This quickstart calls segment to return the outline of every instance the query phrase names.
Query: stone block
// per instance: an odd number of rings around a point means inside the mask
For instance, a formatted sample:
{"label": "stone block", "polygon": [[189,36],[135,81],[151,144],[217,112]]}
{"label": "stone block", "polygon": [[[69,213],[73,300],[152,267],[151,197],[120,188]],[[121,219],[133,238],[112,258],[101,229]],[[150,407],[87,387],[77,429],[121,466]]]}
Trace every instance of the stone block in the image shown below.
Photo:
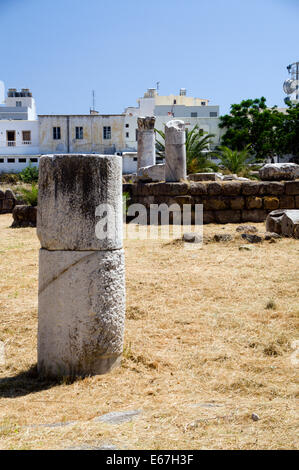
{"label": "stone block", "polygon": [[199,195],[206,195],[207,193],[207,185],[203,183],[197,182],[191,182],[190,185],[189,193],[192,195],[196,196]]}
{"label": "stone block", "polygon": [[120,362],[123,346],[124,321],[125,317],[124,278],[124,255],[123,250],[104,251],[50,251],[44,249],[40,251],[39,292],[38,359],[38,370],[41,375],[51,377],[73,376],[100,374],[108,372]]}
{"label": "stone block", "polygon": [[230,208],[234,210],[239,210],[243,209],[245,205],[245,201],[244,197],[240,196],[237,196],[233,198],[230,198],[229,202],[230,204]]}
{"label": "stone block", "polygon": [[293,196],[285,195],[281,195],[279,199],[279,208],[288,209],[292,209],[296,208],[295,205],[295,197]]}
{"label": "stone block", "polygon": [[226,196],[236,196],[240,194],[241,190],[241,183],[237,182],[227,182],[222,184],[222,194]]}
{"label": "stone block", "polygon": [[[122,161],[120,156],[96,155],[71,155],[58,155],[44,156],[40,158],[38,211],[37,220],[37,232],[42,247],[51,250],[106,250],[122,248]],[[99,239],[96,235],[96,225],[99,221],[102,214],[95,210],[102,204],[107,204],[108,210],[106,219],[112,231],[107,238]]]}
{"label": "stone block", "polygon": [[221,195],[222,193],[222,184],[217,182],[213,182],[211,183],[207,183],[207,186],[208,194],[213,196],[216,195]]}
{"label": "stone block", "polygon": [[266,220],[267,215],[267,211],[262,209],[255,209],[249,210],[243,209],[241,212],[243,222],[262,222]]}
{"label": "stone block", "polygon": [[189,190],[189,184],[186,182],[167,182],[163,183],[161,182],[159,183],[152,183],[151,185],[147,185],[150,187],[151,194],[156,196],[163,195],[176,196],[188,194]]}
{"label": "stone block", "polygon": [[263,193],[263,188],[262,183],[258,182],[243,182],[241,191],[243,195],[248,196],[255,195],[259,195]]}
{"label": "stone block", "polygon": [[11,227],[13,228],[20,227],[36,227],[37,211],[37,207],[34,207],[26,205],[16,205],[14,208],[12,213],[13,217],[13,222]]}
{"label": "stone block", "polygon": [[138,179],[142,180],[143,179],[153,181],[164,181],[165,179],[165,164],[155,164],[157,165],[153,165],[139,168],[138,173],[137,172]]}
{"label": "stone block", "polygon": [[247,209],[259,209],[261,208],[263,203],[262,198],[254,196],[250,196],[246,198],[246,205]]}
{"label": "stone block", "polygon": [[209,198],[204,201],[204,207],[208,210],[222,210],[229,209],[229,201],[220,197],[218,198]]}
{"label": "stone block", "polygon": [[263,198],[263,200],[264,208],[268,210],[274,210],[279,208],[279,200],[277,197],[267,196]]}
{"label": "stone block", "polygon": [[11,189],[7,189],[5,192],[5,198],[8,199],[16,199],[16,197],[14,193]]}
{"label": "stone block", "polygon": [[13,199],[3,199],[2,202],[2,210],[6,212],[11,212],[13,209],[15,205],[15,200]]}
{"label": "stone block", "polygon": [[188,195],[183,195],[185,196],[178,196],[174,197],[174,202],[178,204],[182,207],[184,205],[191,204],[193,203],[193,199],[192,196]]}
{"label": "stone block", "polygon": [[299,195],[299,180],[295,180],[297,181],[290,181],[285,183],[285,193],[288,195]]}
{"label": "stone block", "polygon": [[241,211],[237,210],[224,210],[220,211],[215,211],[215,218],[217,223],[225,224],[228,223],[239,223],[241,220]]}
{"label": "stone block", "polygon": [[262,190],[261,194],[266,195],[279,195],[284,194],[285,188],[285,184],[280,182],[262,182],[264,183],[260,183],[261,189]]}
{"label": "stone block", "polygon": [[267,164],[262,167],[259,171],[260,178],[263,180],[268,180],[272,181],[277,180],[293,180],[299,177],[299,165],[292,163],[274,163],[272,164]]}
{"label": "stone block", "polygon": [[198,182],[196,181],[213,181],[222,180],[222,174],[216,173],[210,172],[212,173],[207,172],[205,173],[197,173],[189,174],[186,178],[190,181]]}

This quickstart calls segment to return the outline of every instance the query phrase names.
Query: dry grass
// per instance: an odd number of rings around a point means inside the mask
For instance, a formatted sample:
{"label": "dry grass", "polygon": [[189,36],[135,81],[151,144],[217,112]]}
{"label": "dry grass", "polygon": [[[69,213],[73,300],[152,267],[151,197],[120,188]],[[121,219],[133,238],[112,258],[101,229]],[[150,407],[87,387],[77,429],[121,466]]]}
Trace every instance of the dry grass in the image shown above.
{"label": "dry grass", "polygon": [[[264,242],[250,251],[238,251],[238,245],[245,243],[239,238],[232,242],[204,244],[202,249],[194,252],[184,249],[183,244],[164,241],[126,241],[127,297],[127,314],[124,359],[121,367],[104,376],[91,377],[69,384],[65,381],[58,384],[38,381],[35,374],[36,352],[38,244],[34,229],[9,229],[11,215],[1,215],[0,220],[0,308],[1,318],[0,339],[6,343],[6,366],[0,367],[0,449],[58,449],[81,445],[98,446],[105,442],[114,443],[118,448],[137,449],[298,449],[296,402],[296,367],[292,358],[295,354],[291,346],[298,337],[298,265],[299,243],[294,240],[282,239],[274,243]],[[92,422],[92,418],[104,413],[142,408],[142,414],[132,422],[115,425]],[[217,232],[236,233],[234,224],[222,228],[216,225],[204,226],[204,233],[207,238]],[[78,421],[67,426],[49,428],[38,424]],[[251,418],[252,413],[258,414],[261,420],[254,422]],[[260,230],[264,230],[263,224],[255,224]]]}

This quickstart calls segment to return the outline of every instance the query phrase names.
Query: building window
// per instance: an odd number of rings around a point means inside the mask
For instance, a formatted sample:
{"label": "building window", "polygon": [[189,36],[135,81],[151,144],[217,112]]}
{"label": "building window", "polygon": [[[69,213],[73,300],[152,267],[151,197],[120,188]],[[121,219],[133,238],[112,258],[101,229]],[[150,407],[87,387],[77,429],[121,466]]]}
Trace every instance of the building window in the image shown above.
{"label": "building window", "polygon": [[30,158],[30,162],[33,163],[37,163],[38,161],[38,159],[36,158]]}
{"label": "building window", "polygon": [[210,117],[217,117],[217,112],[210,112]]}
{"label": "building window", "polygon": [[56,140],[60,140],[61,138],[61,128],[59,127],[53,127],[53,139]]}
{"label": "building window", "polygon": [[19,158],[18,161],[20,163],[26,163],[26,158]]}
{"label": "building window", "polygon": [[137,161],[137,157],[133,157],[133,161]]}
{"label": "building window", "polygon": [[198,113],[196,112],[191,112],[191,117],[197,117],[198,115]]}
{"label": "building window", "polygon": [[174,100],[173,104],[175,105],[176,104],[176,100]]}
{"label": "building window", "polygon": [[82,140],[83,138],[83,127],[76,127],[76,139],[78,140]]}
{"label": "building window", "polygon": [[22,136],[23,144],[31,144],[31,131],[22,131]]}
{"label": "building window", "polygon": [[4,163],[4,158],[0,158],[0,163]]}
{"label": "building window", "polygon": [[107,140],[111,139],[111,127],[109,126],[104,126],[103,129],[103,139]]}
{"label": "building window", "polygon": [[9,163],[15,163],[15,159],[13,158],[8,158],[7,161]]}
{"label": "building window", "polygon": [[128,123],[124,126],[127,128],[129,128],[129,124]]}
{"label": "building window", "polygon": [[129,132],[126,132],[126,138],[129,138]]}
{"label": "building window", "polygon": [[136,129],[135,132],[135,140],[138,141],[138,129]]}
{"label": "building window", "polygon": [[14,146],[16,145],[15,132],[16,131],[7,131],[7,146]]}
{"label": "building window", "polygon": [[16,107],[22,107],[22,102],[20,101],[16,101]]}
{"label": "building window", "polygon": [[206,106],[206,102],[201,102],[202,107],[203,106]]}

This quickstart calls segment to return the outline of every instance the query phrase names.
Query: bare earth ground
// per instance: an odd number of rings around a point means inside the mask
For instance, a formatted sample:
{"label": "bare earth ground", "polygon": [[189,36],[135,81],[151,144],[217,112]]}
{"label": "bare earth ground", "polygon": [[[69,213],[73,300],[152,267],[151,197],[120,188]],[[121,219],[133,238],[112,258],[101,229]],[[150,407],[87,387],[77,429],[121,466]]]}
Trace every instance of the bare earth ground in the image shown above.
{"label": "bare earth ground", "polygon": [[[119,449],[298,449],[298,409],[296,405],[299,352],[294,343],[298,338],[298,267],[299,241],[287,239],[255,245],[252,251],[239,251],[238,246],[245,243],[238,238],[234,242],[204,244],[202,250],[188,251],[180,243],[164,241],[129,240],[125,241],[127,278],[127,312],[124,359],[121,367],[104,376],[90,377],[70,383],[51,383],[38,381],[34,368],[36,361],[38,243],[34,229],[10,229],[11,215],[1,215],[0,220],[0,340],[5,343],[6,363],[0,367],[0,449],[88,448],[112,445]],[[133,421],[116,424],[91,421],[97,416],[114,411],[138,410],[143,410]],[[204,234],[235,233],[236,225],[230,224],[223,228],[212,224],[204,227]],[[63,426],[43,426],[41,425],[74,422]],[[252,413],[258,414],[260,420],[252,421]],[[263,232],[265,224],[255,224]]]}

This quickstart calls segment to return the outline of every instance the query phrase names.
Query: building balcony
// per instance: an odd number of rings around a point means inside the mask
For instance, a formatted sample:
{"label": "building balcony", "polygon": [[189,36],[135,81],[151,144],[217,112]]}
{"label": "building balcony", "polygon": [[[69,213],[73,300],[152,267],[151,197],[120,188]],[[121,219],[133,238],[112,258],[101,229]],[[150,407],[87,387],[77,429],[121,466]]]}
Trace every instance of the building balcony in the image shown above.
{"label": "building balcony", "polygon": [[20,147],[24,145],[32,145],[32,141],[30,140],[27,140],[23,141],[0,141],[0,147]]}

